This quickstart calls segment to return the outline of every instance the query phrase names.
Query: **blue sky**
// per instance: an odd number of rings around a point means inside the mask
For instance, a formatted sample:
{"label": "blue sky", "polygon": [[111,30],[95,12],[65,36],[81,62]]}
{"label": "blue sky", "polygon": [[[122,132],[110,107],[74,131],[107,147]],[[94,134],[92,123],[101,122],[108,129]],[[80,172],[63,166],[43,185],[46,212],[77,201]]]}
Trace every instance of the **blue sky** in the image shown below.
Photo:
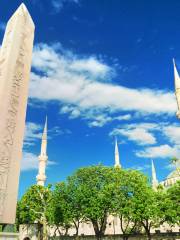
{"label": "blue sky", "polygon": [[[169,164],[169,159],[174,156],[179,157],[180,153],[180,132],[179,123],[175,115],[177,106],[174,94],[174,82],[172,58],[176,59],[177,68],[180,68],[180,46],[179,42],[180,36],[180,1],[176,0],[170,1],[154,0],[150,1],[140,0],[136,1],[102,0],[26,0],[25,3],[34,21],[36,27],[26,124],[26,130],[23,153],[22,167],[20,179],[20,196],[30,185],[35,183],[36,179],[41,136],[46,114],[48,115],[48,127],[49,131],[48,150],[49,164],[47,170],[47,183],[53,183],[63,180],[78,168],[84,166],[101,163],[110,166],[114,165],[114,136],[118,138],[121,165],[125,168],[139,169],[150,176],[150,163],[153,158],[156,167],[158,179],[163,180],[173,168]],[[0,37],[2,41],[6,22],[22,1],[15,0],[1,0],[0,27]]]}

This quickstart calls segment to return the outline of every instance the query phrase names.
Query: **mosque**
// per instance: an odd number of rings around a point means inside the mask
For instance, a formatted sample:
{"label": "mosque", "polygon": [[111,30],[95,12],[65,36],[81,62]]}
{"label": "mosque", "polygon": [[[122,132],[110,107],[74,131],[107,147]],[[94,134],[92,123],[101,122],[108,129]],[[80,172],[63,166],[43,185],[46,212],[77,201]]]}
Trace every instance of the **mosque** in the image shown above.
{"label": "mosque", "polygon": [[[42,136],[41,147],[41,149],[39,157],[39,167],[38,174],[36,178],[37,182],[37,185],[45,186],[46,176],[45,172],[46,170],[46,166],[48,158],[47,153],[47,117],[45,123],[45,124]],[[153,160],[151,162],[151,179],[152,187],[155,191],[157,188],[159,184],[165,188],[167,188],[171,186],[177,182],[179,179],[180,181],[180,171],[179,167],[178,167],[168,175],[166,179],[164,181],[158,182],[155,166]],[[114,167],[118,167],[120,168],[122,167],[120,161],[118,146],[117,139],[115,139],[115,143],[114,160]]]}
{"label": "mosque", "polygon": [[[37,185],[45,186],[46,176],[45,171],[48,158],[47,153],[47,117],[45,123],[45,124],[42,136],[41,147],[41,149],[39,157],[39,167],[38,174],[36,178],[37,182]],[[165,189],[171,186],[176,183],[176,181],[180,180],[180,175],[178,171],[178,168],[169,174],[167,178],[163,181],[162,182],[158,182],[156,174],[156,172],[153,160],[152,160],[151,164],[152,172],[152,187],[155,191],[159,185],[163,186]],[[113,216],[109,215],[107,222],[107,226],[105,234],[108,235],[120,234],[122,233],[120,227],[120,221],[118,217]],[[89,221],[89,223],[81,222],[79,228],[79,235],[94,235],[94,230],[92,225]],[[163,224],[157,229],[153,229],[152,232],[153,233],[158,230],[158,231],[162,232],[166,232],[171,231],[176,232],[180,231],[179,230],[178,226],[172,227],[167,224]],[[118,167],[121,168],[120,158],[119,153],[117,139],[115,139],[114,161],[114,167]],[[24,239],[24,238],[29,230],[23,227],[23,231],[21,228],[20,235],[20,239]],[[76,232],[74,228],[70,228],[68,231],[68,235],[73,236]],[[50,234],[54,235],[53,234],[53,227],[50,231]],[[31,233],[31,240],[36,239],[34,234],[34,238],[33,238]]]}
{"label": "mosque", "polygon": [[[38,174],[36,178],[38,185],[44,186],[46,179],[46,167],[48,158],[47,153],[47,117],[45,123],[45,124],[42,136],[41,147],[39,158],[39,165]],[[164,190],[168,188],[177,182],[180,178],[180,171],[179,166],[173,171],[169,174],[165,180],[160,182],[158,181],[155,166],[153,160],[151,162],[151,180],[152,188],[156,191],[159,185],[163,186]],[[105,233],[107,235],[113,235],[122,233],[120,227],[120,221],[118,217],[113,216],[109,215],[107,222],[107,227]],[[174,71],[176,95],[178,105],[178,109],[177,116],[180,120],[180,79],[176,68],[175,61],[174,63]],[[31,239],[34,240],[36,239],[36,231],[33,225],[30,229],[23,225],[20,229],[20,234],[19,238],[22,239],[31,235]],[[94,230],[92,225],[89,221],[89,223],[81,222],[79,228],[79,235],[94,235]],[[164,232],[171,232],[169,231],[178,232],[180,227],[176,226],[172,227],[165,223],[158,228],[152,230],[152,234],[157,231]],[[117,167],[121,168],[120,158],[119,153],[117,139],[115,139],[114,162],[114,167]],[[67,235],[73,236],[76,232],[74,228],[70,228]],[[53,229],[51,229],[50,234],[53,233]],[[178,160],[178,166],[180,161]]]}

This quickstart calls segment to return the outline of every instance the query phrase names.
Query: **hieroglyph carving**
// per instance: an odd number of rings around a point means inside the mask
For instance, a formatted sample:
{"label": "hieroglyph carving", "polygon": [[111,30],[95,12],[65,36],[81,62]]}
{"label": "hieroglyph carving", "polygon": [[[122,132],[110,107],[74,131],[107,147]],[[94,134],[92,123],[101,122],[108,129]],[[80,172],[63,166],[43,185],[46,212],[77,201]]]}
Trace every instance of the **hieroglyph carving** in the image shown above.
{"label": "hieroglyph carving", "polygon": [[1,111],[0,120],[0,223],[14,223],[15,219],[15,210],[16,206],[20,163],[22,150],[23,137],[25,121],[25,117],[27,102],[28,85],[30,68],[34,33],[34,25],[24,4],[22,4],[9,21],[6,30],[0,54],[0,113]]}

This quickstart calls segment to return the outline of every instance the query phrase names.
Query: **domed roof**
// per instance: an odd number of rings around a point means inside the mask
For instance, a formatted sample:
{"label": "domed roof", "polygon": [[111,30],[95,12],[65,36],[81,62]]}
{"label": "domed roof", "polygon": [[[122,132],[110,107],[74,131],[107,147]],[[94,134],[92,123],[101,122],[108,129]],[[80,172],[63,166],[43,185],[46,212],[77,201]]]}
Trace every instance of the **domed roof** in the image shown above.
{"label": "domed roof", "polygon": [[178,176],[180,180],[180,168],[178,168],[176,169],[170,173],[167,177],[167,179],[174,178],[178,178]]}

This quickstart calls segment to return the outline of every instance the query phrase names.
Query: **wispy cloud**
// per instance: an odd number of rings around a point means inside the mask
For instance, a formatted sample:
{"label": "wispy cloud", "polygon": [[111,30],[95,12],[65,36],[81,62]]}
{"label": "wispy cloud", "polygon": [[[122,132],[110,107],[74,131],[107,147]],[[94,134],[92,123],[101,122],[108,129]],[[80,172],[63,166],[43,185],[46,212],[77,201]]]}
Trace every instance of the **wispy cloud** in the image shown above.
{"label": "wispy cloud", "polygon": [[42,136],[42,126],[38,124],[32,122],[28,122],[27,121],[25,130],[24,145],[25,147],[33,145],[36,143],[37,139],[40,139]]}
{"label": "wispy cloud", "polygon": [[180,147],[176,146],[173,147],[167,144],[164,144],[164,145],[149,147],[148,147],[141,151],[138,151],[136,152],[136,156],[144,158],[169,158],[167,157],[172,158],[174,156],[179,156],[179,148]]}
{"label": "wispy cloud", "polygon": [[146,164],[141,166],[135,165],[130,168],[140,171],[144,171],[151,168],[151,165],[150,164]]}
{"label": "wispy cloud", "polygon": [[[34,70],[31,75],[30,96],[35,99],[46,101],[55,100],[73,109],[70,113],[72,118],[80,117],[84,118],[92,116],[92,122],[95,115],[106,115],[107,123],[110,121],[109,117],[113,112],[114,117],[118,117],[120,111],[126,114],[131,111],[140,114],[147,115],[156,114],[154,115],[173,114],[176,110],[176,103],[174,95],[172,92],[165,90],[137,88],[135,89],[130,88],[119,85],[112,84],[111,81],[115,74],[116,70],[115,66],[107,64],[104,59],[93,56],[79,56],[70,51],[64,50],[59,42],[55,45],[39,44],[35,46],[33,57],[33,68]],[[100,124],[92,123],[96,125],[102,125]],[[153,138],[150,139],[153,143]]]}
{"label": "wispy cloud", "polygon": [[89,127],[102,127],[106,124],[116,120],[119,121],[127,121],[131,119],[131,114],[126,114],[122,115],[114,116],[111,115],[106,112],[100,112],[100,111],[96,109],[92,109],[84,110],[82,111],[75,106],[69,105],[64,105],[60,110],[60,114],[67,114],[69,115],[69,119],[74,119],[80,117],[83,119],[85,119]]}
{"label": "wispy cloud", "polygon": [[[24,147],[31,146],[31,145],[35,145],[37,140],[42,138],[43,128],[45,126],[32,122],[27,122],[26,124],[24,140]],[[62,129],[58,126],[55,126],[50,129],[48,129],[48,139],[50,139],[56,136],[62,135],[65,134],[71,134],[71,131],[68,129]]]}
{"label": "wispy cloud", "polygon": [[51,1],[52,5],[53,8],[55,13],[57,13],[61,11],[65,4],[69,3],[73,3],[78,4],[79,2],[79,0],[53,0]]}
{"label": "wispy cloud", "polygon": [[[38,156],[37,156],[34,154],[30,152],[25,152],[24,151],[23,156],[21,163],[21,169],[22,171],[26,171],[37,170],[39,166],[39,163]],[[57,164],[56,162],[48,160],[47,165],[49,166]]]}
{"label": "wispy cloud", "polygon": [[139,145],[149,145],[154,144],[156,143],[156,139],[154,134],[150,131],[154,130],[157,126],[156,124],[148,123],[143,123],[139,124],[132,124],[124,125],[118,128],[115,128],[114,130],[110,132],[110,136],[115,135],[119,135],[124,136],[129,140],[134,142]]}

